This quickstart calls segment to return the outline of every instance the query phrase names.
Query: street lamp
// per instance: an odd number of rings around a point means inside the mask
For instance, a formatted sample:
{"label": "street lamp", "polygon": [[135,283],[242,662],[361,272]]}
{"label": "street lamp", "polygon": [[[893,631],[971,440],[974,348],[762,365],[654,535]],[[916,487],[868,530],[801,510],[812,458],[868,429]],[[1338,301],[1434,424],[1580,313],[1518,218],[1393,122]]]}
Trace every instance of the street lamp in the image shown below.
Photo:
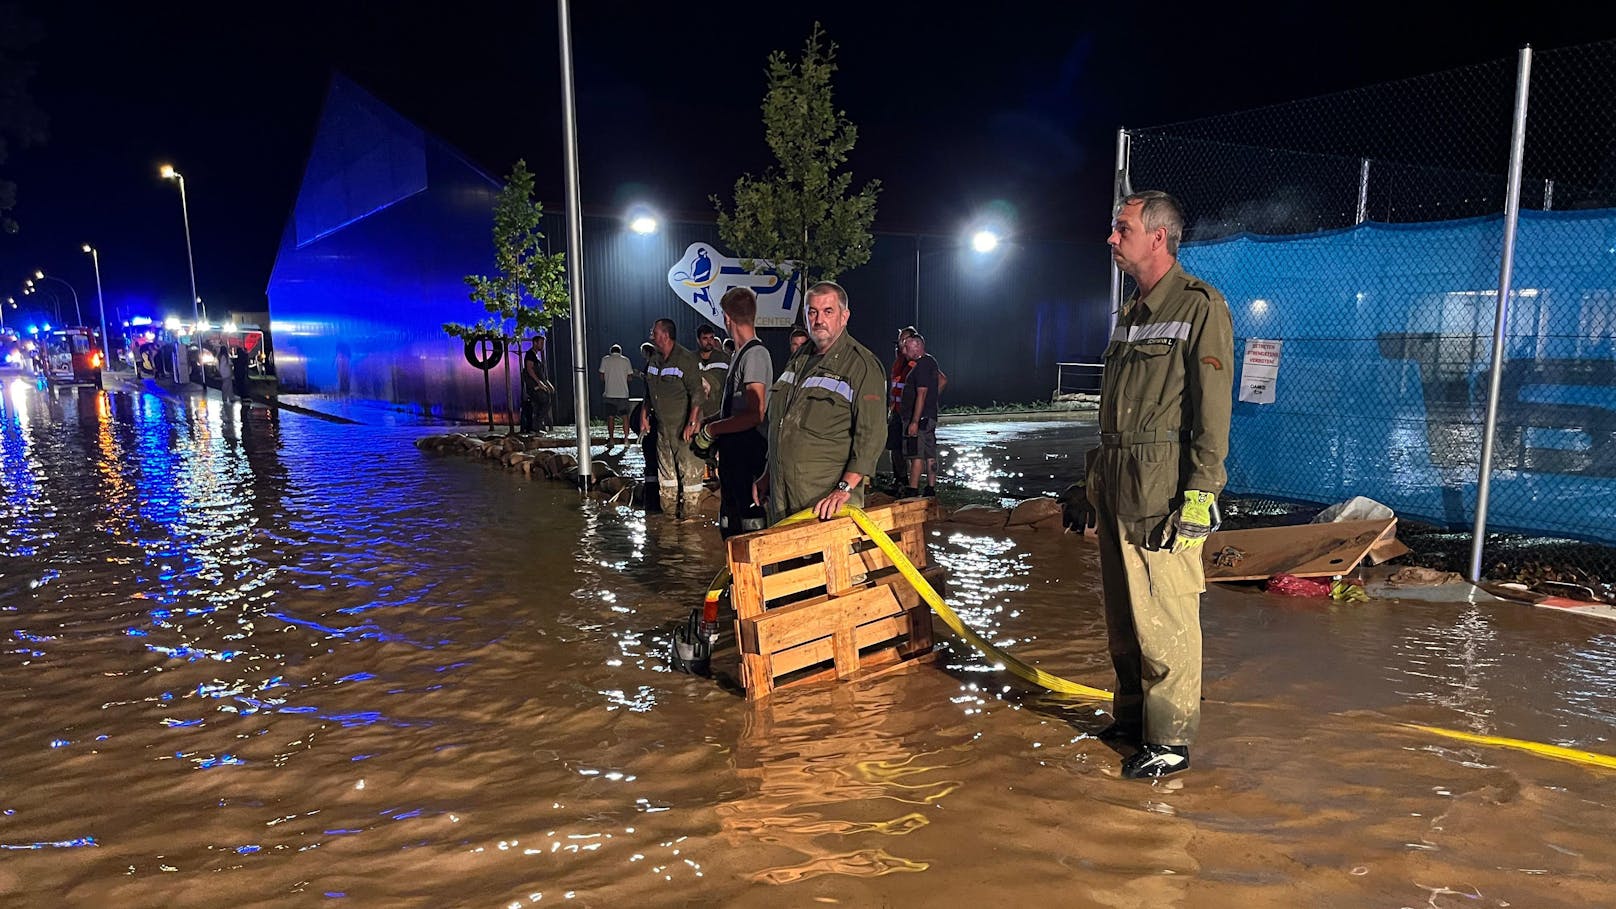
{"label": "street lamp", "polygon": [[90,244],[84,243],[81,250],[91,256],[95,275],[101,330],[101,342],[103,350],[103,359],[111,369],[111,344],[107,329],[105,313],[104,298],[99,271],[98,251]]}
{"label": "street lamp", "polygon": [[184,223],[193,305],[193,321],[202,322],[202,315],[198,308],[200,304],[200,298],[197,292],[194,267],[194,260],[188,216],[188,207],[184,176],[171,165],[163,164],[159,171],[161,178],[177,180],[182,204],[182,215]]}
{"label": "street lamp", "polygon": [[998,247],[1001,238],[995,231],[984,229],[974,233],[971,242],[972,248],[979,253],[990,253]]}
{"label": "street lamp", "polygon": [[638,206],[629,213],[629,229],[637,235],[649,235],[655,233],[659,227],[659,221],[653,212],[644,206]]}
{"label": "street lamp", "polygon": [[48,280],[58,282],[68,289],[74,301],[75,311],[76,325],[83,325],[82,316],[76,291],[67,281],[53,276],[48,276],[41,270],[36,270],[34,274],[35,278],[42,281]]}
{"label": "street lamp", "polygon": [[5,301],[5,305],[0,305],[0,333],[5,333],[5,310],[8,305],[13,309],[17,309],[17,305],[14,297],[8,296]]}

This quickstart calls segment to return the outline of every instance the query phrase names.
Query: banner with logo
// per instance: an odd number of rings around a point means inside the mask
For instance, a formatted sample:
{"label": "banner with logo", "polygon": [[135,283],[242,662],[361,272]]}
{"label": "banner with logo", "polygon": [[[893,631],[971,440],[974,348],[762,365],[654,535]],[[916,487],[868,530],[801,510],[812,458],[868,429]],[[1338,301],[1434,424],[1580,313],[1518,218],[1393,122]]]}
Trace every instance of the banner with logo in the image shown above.
{"label": "banner with logo", "polygon": [[1239,401],[1260,404],[1273,404],[1275,400],[1275,384],[1283,341],[1273,340],[1247,339],[1240,384]]}
{"label": "banner with logo", "polygon": [[783,275],[780,268],[754,274],[743,267],[740,260],[730,258],[718,252],[712,243],[694,243],[689,246],[684,255],[669,271],[668,283],[678,297],[715,325],[722,325],[722,313],[718,305],[725,292],[734,287],[743,286],[752,288],[758,295],[756,327],[790,327],[796,323],[800,296],[796,274]]}

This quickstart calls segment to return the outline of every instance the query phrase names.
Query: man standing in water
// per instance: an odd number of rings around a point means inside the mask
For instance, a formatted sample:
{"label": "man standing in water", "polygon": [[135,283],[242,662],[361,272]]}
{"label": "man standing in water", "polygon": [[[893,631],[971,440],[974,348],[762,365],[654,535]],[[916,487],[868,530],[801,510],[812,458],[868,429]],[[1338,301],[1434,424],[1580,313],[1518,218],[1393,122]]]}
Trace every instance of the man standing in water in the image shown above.
{"label": "man standing in water", "polygon": [[721,538],[765,528],[764,510],[755,503],[755,483],[766,467],[767,442],[763,422],[767,407],[767,392],[774,379],[771,356],[755,334],[756,292],[744,286],[729,289],[719,301],[728,334],[740,344],[718,394],[720,398],[719,417],[705,424],[691,444],[703,458],[716,444],[721,497],[719,524]]}
{"label": "man standing in water", "polygon": [[[704,401],[699,363],[695,355],[676,342],[676,324],[671,319],[657,319],[653,326],[650,340],[656,350],[646,366],[647,399],[651,406],[657,430],[657,469],[660,505],[664,513],[691,520],[696,518],[703,487],[704,464],[690,451],[688,444],[696,433]],[[640,429],[642,434],[649,431],[651,418],[642,414]]]}
{"label": "man standing in water", "polygon": [[807,325],[811,339],[788,362],[771,391],[768,409],[768,469],[758,483],[760,494],[767,490],[771,523],[810,507],[821,520],[834,517],[844,505],[863,506],[865,481],[873,472],[886,440],[886,370],[869,350],[845,332],[850,314],[847,292],[835,282],[818,282],[806,294]]}
{"label": "man standing in water", "polygon": [[1137,292],[1123,305],[1105,356],[1100,408],[1101,447],[1088,453],[1087,496],[1095,511],[1110,651],[1117,676],[1112,722],[1099,737],[1139,747],[1121,766],[1124,778],[1155,778],[1186,770],[1200,715],[1202,661],[1199,604],[1205,588],[1201,546],[1217,525],[1216,495],[1224,488],[1232,396],[1232,324],[1226,301],[1216,289],[1185,272],[1175,259],[1185,220],[1177,201],[1164,192],[1152,191],[1129,194],[1117,209],[1108,243],[1118,267],[1137,282]]}

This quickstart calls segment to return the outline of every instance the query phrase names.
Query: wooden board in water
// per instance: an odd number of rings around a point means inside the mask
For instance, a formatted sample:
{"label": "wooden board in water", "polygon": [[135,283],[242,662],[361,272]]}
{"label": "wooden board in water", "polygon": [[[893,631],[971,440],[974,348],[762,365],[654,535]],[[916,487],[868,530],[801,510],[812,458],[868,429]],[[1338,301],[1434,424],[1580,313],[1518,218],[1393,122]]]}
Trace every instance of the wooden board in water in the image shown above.
{"label": "wooden board in water", "polygon": [[[1210,582],[1260,580],[1283,574],[1304,577],[1326,577],[1351,573],[1381,538],[1394,538],[1396,518],[1378,519],[1215,532],[1203,546],[1206,580]],[[1212,557],[1230,547],[1243,551],[1246,555],[1234,566],[1212,565]]]}

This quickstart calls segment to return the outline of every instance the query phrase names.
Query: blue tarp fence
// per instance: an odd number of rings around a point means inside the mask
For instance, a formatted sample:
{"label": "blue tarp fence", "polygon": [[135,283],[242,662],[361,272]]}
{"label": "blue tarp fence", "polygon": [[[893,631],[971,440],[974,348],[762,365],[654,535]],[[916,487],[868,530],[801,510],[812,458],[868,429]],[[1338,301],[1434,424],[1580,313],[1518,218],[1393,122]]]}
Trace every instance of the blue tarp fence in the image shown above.
{"label": "blue tarp fence", "polygon": [[[1244,363],[1238,366],[1228,474],[1231,492],[1325,503],[1362,495],[1384,502],[1403,515],[1467,529],[1474,517],[1503,235],[1503,217],[1434,223],[1377,224],[1300,236],[1266,237],[1247,234],[1183,247],[1184,267],[1222,289],[1231,307],[1239,362],[1250,340],[1282,341],[1272,405],[1238,401]],[[1616,543],[1616,210],[1521,213],[1506,331],[1506,351],[1491,488],[1488,528]]]}

